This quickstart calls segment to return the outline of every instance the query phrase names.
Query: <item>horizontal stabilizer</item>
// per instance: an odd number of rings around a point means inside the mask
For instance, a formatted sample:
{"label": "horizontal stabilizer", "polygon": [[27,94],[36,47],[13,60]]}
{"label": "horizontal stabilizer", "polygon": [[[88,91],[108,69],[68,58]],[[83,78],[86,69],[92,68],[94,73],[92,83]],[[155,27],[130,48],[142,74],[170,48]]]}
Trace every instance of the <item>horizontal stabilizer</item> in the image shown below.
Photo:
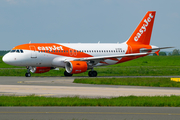
{"label": "horizontal stabilizer", "polygon": [[171,48],[175,48],[173,47],[160,47],[162,48],[158,48],[146,49],[142,49],[141,52],[146,52],[154,50],[166,49]]}

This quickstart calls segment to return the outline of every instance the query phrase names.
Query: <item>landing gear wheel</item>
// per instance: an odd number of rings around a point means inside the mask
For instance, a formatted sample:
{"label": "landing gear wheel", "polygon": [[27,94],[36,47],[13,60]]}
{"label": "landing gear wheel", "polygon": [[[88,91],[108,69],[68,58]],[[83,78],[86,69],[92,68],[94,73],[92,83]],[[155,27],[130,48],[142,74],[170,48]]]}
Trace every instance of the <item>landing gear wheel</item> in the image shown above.
{"label": "landing gear wheel", "polygon": [[89,77],[96,77],[97,76],[97,72],[95,71],[89,71],[88,73]]}
{"label": "landing gear wheel", "polygon": [[27,71],[25,75],[27,77],[31,77],[30,68],[31,67],[27,67]]}
{"label": "landing gear wheel", "polygon": [[25,76],[27,77],[31,77],[31,74],[30,73],[26,73]]}
{"label": "landing gear wheel", "polygon": [[73,75],[74,74],[71,74],[66,71],[64,71],[64,76],[69,76],[69,77]]}

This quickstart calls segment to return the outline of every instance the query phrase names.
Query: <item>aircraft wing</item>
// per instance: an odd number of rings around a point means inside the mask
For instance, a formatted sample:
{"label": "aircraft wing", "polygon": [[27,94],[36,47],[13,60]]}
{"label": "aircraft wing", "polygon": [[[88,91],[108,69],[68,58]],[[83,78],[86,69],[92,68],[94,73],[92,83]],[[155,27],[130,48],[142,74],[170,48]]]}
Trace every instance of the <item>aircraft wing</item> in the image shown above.
{"label": "aircraft wing", "polygon": [[102,60],[111,58],[115,58],[128,57],[139,56],[144,55],[148,55],[152,53],[150,52],[146,53],[137,53],[129,54],[117,55],[103,56],[94,57],[80,58],[72,60],[74,61],[83,61],[96,60]]}

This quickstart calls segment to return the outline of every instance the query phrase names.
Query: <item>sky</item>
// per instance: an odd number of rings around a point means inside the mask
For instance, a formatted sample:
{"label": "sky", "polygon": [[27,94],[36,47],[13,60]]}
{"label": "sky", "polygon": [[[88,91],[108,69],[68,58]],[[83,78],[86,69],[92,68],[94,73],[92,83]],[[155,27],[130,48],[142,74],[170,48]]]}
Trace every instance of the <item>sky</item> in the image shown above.
{"label": "sky", "polygon": [[125,42],[131,35],[146,13],[148,11],[156,11],[156,15],[150,44],[160,47],[164,47],[171,46],[176,48],[174,49],[180,49],[180,6],[180,0],[0,0],[0,50],[9,50],[18,45],[23,44],[29,43],[31,40],[31,43],[98,43],[100,40],[100,43],[118,43]]}

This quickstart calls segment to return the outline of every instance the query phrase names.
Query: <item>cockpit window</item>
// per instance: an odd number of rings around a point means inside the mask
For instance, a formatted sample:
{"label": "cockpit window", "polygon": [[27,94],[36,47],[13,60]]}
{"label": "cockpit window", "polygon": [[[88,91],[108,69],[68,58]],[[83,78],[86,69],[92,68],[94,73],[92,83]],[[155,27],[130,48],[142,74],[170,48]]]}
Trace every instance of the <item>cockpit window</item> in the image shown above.
{"label": "cockpit window", "polygon": [[23,50],[20,50],[21,53],[23,53]]}
{"label": "cockpit window", "polygon": [[16,51],[14,50],[9,51],[12,53]]}
{"label": "cockpit window", "polygon": [[18,53],[21,51],[17,50],[15,51]]}
{"label": "cockpit window", "polygon": [[17,49],[15,50],[11,50],[10,53],[15,53],[13,52],[19,53],[23,53],[24,51],[20,49],[21,50]]}

